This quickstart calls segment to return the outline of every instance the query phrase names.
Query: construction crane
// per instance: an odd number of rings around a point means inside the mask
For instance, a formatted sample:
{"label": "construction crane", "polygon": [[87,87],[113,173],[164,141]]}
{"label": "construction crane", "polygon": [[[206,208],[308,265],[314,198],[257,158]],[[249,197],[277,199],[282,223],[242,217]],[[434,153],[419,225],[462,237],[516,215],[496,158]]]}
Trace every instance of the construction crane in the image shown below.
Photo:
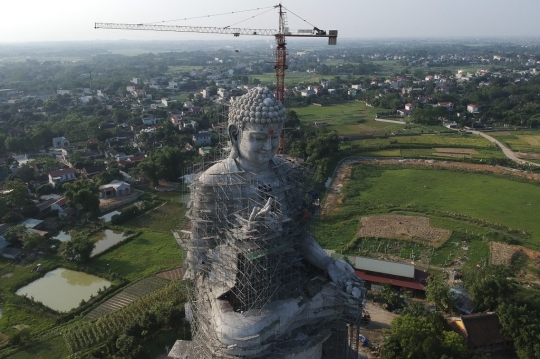
{"label": "construction crane", "polygon": [[[272,7],[278,9],[279,17],[279,26],[278,30],[270,29],[252,29],[224,27],[179,26],[175,25],[141,24],[98,23],[95,23],[95,29],[143,30],[175,32],[189,32],[219,34],[231,34],[237,38],[241,35],[260,36],[274,36],[276,41],[277,46],[275,52],[276,89],[275,97],[283,104],[284,102],[284,88],[285,70],[288,68],[286,60],[287,53],[286,48],[286,37],[293,37],[316,38],[328,38],[328,45],[336,45],[338,32],[337,30],[324,31],[313,25],[313,29],[305,30],[299,30],[295,33],[291,33],[287,26],[286,10],[281,3]],[[279,153],[283,152],[283,130],[280,137]]]}

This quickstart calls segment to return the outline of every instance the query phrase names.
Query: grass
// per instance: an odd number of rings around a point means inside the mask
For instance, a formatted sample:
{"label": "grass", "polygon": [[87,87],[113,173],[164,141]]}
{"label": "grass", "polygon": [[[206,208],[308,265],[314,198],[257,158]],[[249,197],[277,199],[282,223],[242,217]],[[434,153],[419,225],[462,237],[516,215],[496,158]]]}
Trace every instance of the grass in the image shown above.
{"label": "grass", "polygon": [[42,341],[35,345],[29,347],[8,357],[11,359],[51,359],[66,358],[70,354],[64,340],[61,336],[58,336]]}
{"label": "grass", "polygon": [[[172,199],[169,194],[169,202],[154,209],[142,216],[126,223],[125,226],[134,229],[148,229],[153,232],[164,233],[171,235],[171,231],[178,228],[186,222],[185,213],[185,207],[179,203],[179,199],[173,198]],[[180,196],[179,192],[172,195],[175,196]]]}
{"label": "grass", "polygon": [[124,226],[130,229],[143,232],[140,235],[115,249],[100,256],[91,262],[91,266],[95,268],[106,268],[131,281],[147,276],[159,271],[180,266],[182,263],[183,253],[175,242],[172,231],[185,224],[185,207],[179,202],[180,193],[173,192],[164,194],[161,193],[157,196],[168,201],[165,204],[154,209],[139,217],[127,222]]}
{"label": "grass", "polygon": [[36,261],[27,261],[27,264],[23,266],[14,264],[13,262],[5,259],[0,260],[2,264],[2,269],[0,272],[0,305],[3,311],[3,315],[0,321],[0,331],[8,335],[14,333],[13,326],[21,324],[26,325],[31,333],[35,334],[52,327],[60,316],[37,305],[30,305],[15,294],[18,289],[31,282],[39,278],[49,270],[56,267],[62,263],[56,256],[39,261],[44,269],[40,272],[31,272],[35,267]]}
{"label": "grass", "polygon": [[348,101],[344,103],[322,106],[317,106],[313,105],[302,107],[290,108],[297,113],[301,121],[307,125],[311,125],[315,122],[328,122],[328,130],[334,130],[341,135],[376,135],[374,136],[389,135],[395,133],[404,134],[408,133],[413,134],[447,130],[441,126],[426,126],[411,124],[406,125],[384,122],[375,121],[376,113],[390,111],[386,109],[367,106],[364,102],[356,101]]}
{"label": "grass", "polygon": [[[403,136],[393,136],[344,142],[340,147],[342,150],[349,151],[351,155],[381,157],[425,158],[448,159],[455,159],[468,158],[477,159],[504,158],[503,152],[485,139],[479,136],[474,136],[451,133],[451,134]],[[447,153],[437,152],[436,148],[448,147]],[[459,148],[463,152],[467,152],[462,149],[475,149],[472,154],[465,153],[461,154]],[[451,153],[454,148],[456,153]]]}
{"label": "grass", "polygon": [[406,147],[406,146],[445,147],[458,147],[480,149],[486,149],[491,150],[496,148],[492,143],[480,136],[463,135],[452,133],[450,134],[432,135],[410,136],[391,136],[387,138],[366,139],[352,142],[358,147],[363,148],[369,148],[384,147],[394,145]]}
{"label": "grass", "polygon": [[537,140],[540,139],[540,131],[518,131],[514,132],[493,132],[489,135],[500,141],[508,147],[514,151],[527,152],[540,153],[540,142]]}
{"label": "grass", "polygon": [[105,269],[131,281],[150,275],[158,271],[180,266],[182,263],[182,253],[178,247],[173,237],[172,233],[161,233],[144,230],[142,234],[122,245],[98,257],[90,262],[89,267],[96,269]]}
{"label": "grass", "polygon": [[[520,240],[523,245],[533,249],[540,249],[540,223],[536,219],[537,207],[540,207],[540,188],[536,185],[488,175],[445,170],[399,167],[387,167],[375,165],[354,165],[351,175],[351,180],[342,187],[343,201],[313,225],[312,231],[323,247],[340,251],[346,249],[353,253],[371,256],[383,256],[391,254],[410,260],[413,250],[416,256],[424,257],[424,264],[429,263],[437,265],[449,264],[456,258],[472,266],[488,259],[488,240]],[[426,216],[430,218],[432,227],[447,228],[453,232],[449,240],[441,247],[431,250],[423,245],[388,239],[381,246],[377,238],[356,238],[360,217],[367,215],[393,213]],[[385,252],[380,248],[395,248]],[[460,249],[468,246],[468,250]]]}

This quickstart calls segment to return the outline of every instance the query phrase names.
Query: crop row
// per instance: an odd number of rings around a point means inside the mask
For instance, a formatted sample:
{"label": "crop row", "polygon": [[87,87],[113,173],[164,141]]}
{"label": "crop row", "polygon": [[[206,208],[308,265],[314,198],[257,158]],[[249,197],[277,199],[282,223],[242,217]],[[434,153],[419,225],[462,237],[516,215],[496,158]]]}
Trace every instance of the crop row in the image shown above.
{"label": "crop row", "polygon": [[72,353],[78,352],[85,349],[93,347],[119,334],[128,326],[135,322],[141,315],[160,302],[165,302],[173,300],[181,301],[185,301],[185,293],[178,282],[172,282],[171,284],[155,292],[141,298],[135,301],[124,308],[115,312],[109,314],[95,321],[81,321],[66,329],[64,336],[67,346]]}

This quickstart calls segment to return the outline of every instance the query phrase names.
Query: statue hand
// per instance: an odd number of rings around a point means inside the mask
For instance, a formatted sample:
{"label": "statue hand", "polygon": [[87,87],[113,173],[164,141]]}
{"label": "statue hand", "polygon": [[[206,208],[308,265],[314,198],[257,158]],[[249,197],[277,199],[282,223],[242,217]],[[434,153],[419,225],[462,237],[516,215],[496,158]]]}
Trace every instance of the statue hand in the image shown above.
{"label": "statue hand", "polygon": [[327,271],[332,281],[336,284],[346,292],[356,298],[362,298],[364,293],[363,284],[361,280],[357,277],[355,272],[351,265],[341,260],[336,260],[328,263]]}

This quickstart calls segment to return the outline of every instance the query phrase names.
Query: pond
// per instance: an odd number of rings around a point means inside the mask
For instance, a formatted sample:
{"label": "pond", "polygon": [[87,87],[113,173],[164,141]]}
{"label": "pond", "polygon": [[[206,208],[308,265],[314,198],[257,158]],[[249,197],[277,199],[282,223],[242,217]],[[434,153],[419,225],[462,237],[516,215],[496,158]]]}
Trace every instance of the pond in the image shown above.
{"label": "pond", "polygon": [[94,249],[91,254],[91,257],[103,252],[109,248],[126,239],[127,236],[122,232],[118,231],[114,231],[108,229],[98,234],[97,240]]}
{"label": "pond", "polygon": [[107,223],[110,222],[113,216],[117,214],[120,214],[121,212],[117,210],[115,210],[100,217],[98,217]]}
{"label": "pond", "polygon": [[99,277],[82,272],[75,271],[62,268],[59,268],[47,273],[41,278],[19,289],[16,294],[29,297],[36,301],[42,302],[46,306],[58,312],[67,312],[79,306],[81,300],[89,300],[92,295],[96,295],[99,289],[105,287],[109,287],[111,282]]}
{"label": "pond", "polygon": [[60,231],[60,233],[56,236],[51,239],[53,239],[58,240],[62,242],[66,242],[71,240],[71,235],[68,233],[70,232]]}

